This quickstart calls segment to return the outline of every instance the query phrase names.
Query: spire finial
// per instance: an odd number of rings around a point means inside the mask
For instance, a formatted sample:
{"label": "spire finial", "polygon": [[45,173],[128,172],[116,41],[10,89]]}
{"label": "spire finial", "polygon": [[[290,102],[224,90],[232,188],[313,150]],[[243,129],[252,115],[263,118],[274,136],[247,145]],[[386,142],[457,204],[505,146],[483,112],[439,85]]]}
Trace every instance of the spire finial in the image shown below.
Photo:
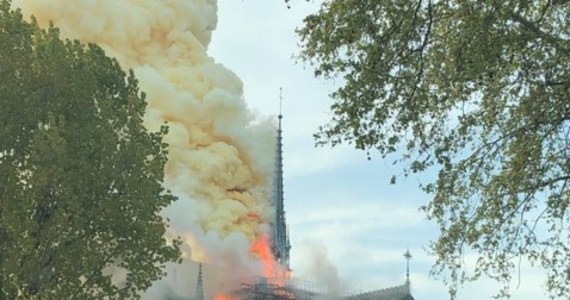
{"label": "spire finial", "polygon": [[278,117],[280,120],[283,116],[282,115],[282,110],[283,94],[283,89],[284,88],[280,87],[279,92],[279,102],[280,100],[279,107],[279,113]]}
{"label": "spire finial", "polygon": [[405,253],[404,252],[404,257],[406,260],[406,283],[408,284],[410,283],[409,276],[409,263],[412,257],[411,252],[410,254],[409,247]]}

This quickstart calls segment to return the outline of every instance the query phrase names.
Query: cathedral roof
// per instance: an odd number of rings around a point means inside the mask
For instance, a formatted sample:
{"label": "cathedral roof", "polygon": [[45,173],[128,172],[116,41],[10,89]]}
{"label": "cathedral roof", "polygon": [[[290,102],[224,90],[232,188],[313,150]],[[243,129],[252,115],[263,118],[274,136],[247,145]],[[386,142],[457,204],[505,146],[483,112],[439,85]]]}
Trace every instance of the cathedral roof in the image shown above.
{"label": "cathedral roof", "polygon": [[411,294],[410,290],[410,286],[407,282],[406,284],[389,288],[361,293],[345,297],[344,300],[415,300]]}

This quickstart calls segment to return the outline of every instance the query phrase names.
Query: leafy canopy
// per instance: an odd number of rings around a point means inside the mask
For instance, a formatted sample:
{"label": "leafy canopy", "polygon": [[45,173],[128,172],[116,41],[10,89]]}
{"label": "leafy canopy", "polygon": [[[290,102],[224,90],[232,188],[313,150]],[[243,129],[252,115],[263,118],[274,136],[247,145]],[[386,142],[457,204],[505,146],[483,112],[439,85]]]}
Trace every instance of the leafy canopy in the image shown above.
{"label": "leafy canopy", "polygon": [[[485,275],[505,284],[498,296],[507,296],[508,284],[520,258],[526,258],[547,272],[547,289],[552,297],[564,297],[570,294],[570,216],[569,207],[570,153],[570,0],[441,1],[427,0],[325,0],[318,12],[307,17],[298,32],[302,46],[301,59],[313,65],[316,77],[343,77],[341,87],[333,93],[332,120],[316,134],[317,143],[335,145],[345,142],[367,151],[378,151],[382,157],[393,154],[407,166],[406,173],[439,169],[435,182],[421,186],[434,197],[424,208],[430,218],[439,224],[441,235],[431,246],[437,258],[434,272],[450,275],[450,293],[454,295],[458,284]],[[475,253],[477,257],[476,268],[467,273],[464,256]]]}
{"label": "leafy canopy", "polygon": [[138,298],[137,294],[163,275],[163,264],[179,258],[178,241],[168,241],[164,238],[166,224],[158,213],[175,198],[162,188],[167,147],[162,140],[167,131],[166,126],[159,132],[148,132],[142,125],[146,103],[132,72],[124,74],[116,60],[106,57],[102,49],[92,44],[86,46],[77,41],[62,40],[57,29],[40,30],[37,24],[23,21],[20,11],[11,11],[9,1],[0,2],[0,299],[117,299]]}

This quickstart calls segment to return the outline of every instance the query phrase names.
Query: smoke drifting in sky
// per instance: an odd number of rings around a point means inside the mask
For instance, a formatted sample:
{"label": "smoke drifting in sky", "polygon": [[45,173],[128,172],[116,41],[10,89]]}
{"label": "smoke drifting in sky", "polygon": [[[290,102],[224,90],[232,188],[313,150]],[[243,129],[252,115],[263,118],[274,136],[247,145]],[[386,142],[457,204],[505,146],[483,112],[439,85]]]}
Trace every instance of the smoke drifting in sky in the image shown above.
{"label": "smoke drifting in sky", "polygon": [[236,75],[207,55],[207,48],[217,21],[217,5],[215,0],[127,0],[123,1],[65,0],[14,0],[13,5],[21,8],[25,16],[34,15],[42,26],[47,26],[51,20],[60,29],[64,37],[100,44],[108,55],[117,58],[123,68],[133,68],[140,82],[140,88],[147,94],[148,108],[145,122],[149,129],[155,130],[166,121],[171,128],[167,139],[169,146],[169,160],[166,167],[166,185],[180,199],[164,212],[170,218],[173,232],[184,239],[184,255],[194,260],[206,262],[227,270],[240,270],[240,274],[229,274],[233,276],[253,275],[261,272],[259,262],[250,254],[250,245],[257,235],[267,230],[269,215],[267,181],[272,175],[274,154],[274,127],[269,119],[261,119],[253,115],[247,108],[243,98],[242,84]]}

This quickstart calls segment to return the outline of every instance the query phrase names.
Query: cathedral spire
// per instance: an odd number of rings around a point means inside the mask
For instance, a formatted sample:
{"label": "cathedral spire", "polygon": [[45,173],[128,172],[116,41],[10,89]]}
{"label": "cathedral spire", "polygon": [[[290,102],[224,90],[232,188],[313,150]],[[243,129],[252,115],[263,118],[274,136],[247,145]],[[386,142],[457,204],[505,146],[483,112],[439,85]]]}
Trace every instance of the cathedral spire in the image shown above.
{"label": "cathedral spire", "polygon": [[282,102],[283,98],[282,93],[282,88],[280,88],[280,97],[279,95],[280,105],[278,119],[276,157],[276,163],[273,190],[273,199],[272,203],[274,207],[274,220],[272,226],[272,248],[274,256],[281,265],[289,270],[289,257],[290,245],[285,217],[284,202],[283,179],[283,160],[282,137],[282,121],[283,117],[282,112]]}
{"label": "cathedral spire", "polygon": [[198,277],[197,280],[195,296],[195,300],[202,300],[206,299],[204,298],[203,279],[203,274],[202,263],[199,263]]}

